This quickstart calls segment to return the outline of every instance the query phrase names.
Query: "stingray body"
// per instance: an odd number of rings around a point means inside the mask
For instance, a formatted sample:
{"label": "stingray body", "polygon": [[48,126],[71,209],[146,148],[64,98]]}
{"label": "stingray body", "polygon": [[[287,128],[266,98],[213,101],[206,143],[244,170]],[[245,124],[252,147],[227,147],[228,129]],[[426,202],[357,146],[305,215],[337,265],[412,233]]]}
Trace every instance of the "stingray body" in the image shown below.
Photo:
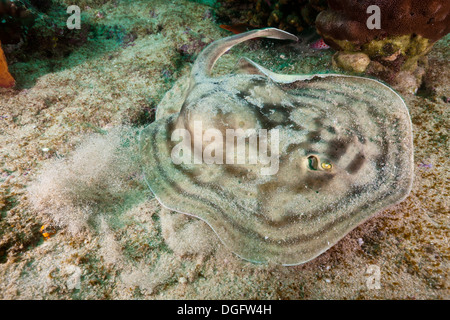
{"label": "stingray body", "polygon": [[[301,264],[314,258],[332,246],[354,228],[378,212],[403,200],[410,192],[413,174],[413,151],[411,122],[407,108],[402,99],[391,89],[378,81],[366,78],[333,74],[313,75],[286,75],[276,74],[249,60],[243,59],[240,63],[240,72],[218,77],[210,77],[211,69],[219,56],[237,43],[256,37],[297,40],[294,35],[272,28],[252,31],[222,39],[211,44],[200,54],[192,69],[189,88],[180,112],[162,117],[141,131],[141,150],[144,161],[144,172],[148,185],[162,205],[172,210],[201,218],[210,225],[225,245],[242,258],[255,262],[271,262],[287,265]],[[268,136],[256,138],[256,146],[267,145],[268,155],[277,157],[276,170],[268,174],[261,170],[268,167],[268,161],[229,163],[225,161],[207,162],[194,160],[213,149],[211,155],[216,156],[222,149],[224,157],[231,152],[225,140],[229,129],[245,132],[241,137],[245,142],[244,156],[251,154],[251,138],[266,129]],[[181,146],[185,155],[194,161],[174,161],[174,149]],[[174,139],[174,134],[180,128],[185,134]],[[193,137],[200,135],[200,140],[187,139],[186,134]]]}

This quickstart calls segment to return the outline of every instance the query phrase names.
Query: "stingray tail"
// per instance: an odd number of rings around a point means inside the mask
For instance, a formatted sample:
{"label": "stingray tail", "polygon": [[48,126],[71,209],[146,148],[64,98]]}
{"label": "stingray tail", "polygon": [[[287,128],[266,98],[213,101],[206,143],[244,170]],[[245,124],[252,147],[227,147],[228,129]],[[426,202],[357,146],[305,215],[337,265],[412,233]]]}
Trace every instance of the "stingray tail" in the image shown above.
{"label": "stingray tail", "polygon": [[215,41],[206,47],[200,54],[194,64],[191,72],[191,76],[194,81],[197,82],[203,78],[210,76],[213,67],[215,63],[220,57],[222,55],[232,47],[242,42],[255,38],[262,37],[274,39],[289,40],[298,41],[297,37],[285,31],[274,28],[268,28],[264,29],[254,30],[231,36]]}

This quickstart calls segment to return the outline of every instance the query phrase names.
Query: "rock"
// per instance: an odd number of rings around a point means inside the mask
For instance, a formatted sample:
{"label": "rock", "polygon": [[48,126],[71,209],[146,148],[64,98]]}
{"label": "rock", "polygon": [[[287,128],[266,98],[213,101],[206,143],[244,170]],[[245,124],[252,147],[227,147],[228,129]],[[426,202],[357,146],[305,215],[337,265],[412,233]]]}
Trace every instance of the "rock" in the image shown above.
{"label": "rock", "polygon": [[425,69],[422,67],[418,67],[414,72],[402,71],[397,74],[396,75],[391,85],[397,90],[403,93],[408,93],[415,94],[422,83],[422,79],[425,73]]}
{"label": "rock", "polygon": [[334,68],[339,68],[348,71],[353,72],[362,73],[366,70],[368,66],[371,61],[368,55],[360,52],[355,53],[351,52],[337,52],[333,57],[332,62]]}

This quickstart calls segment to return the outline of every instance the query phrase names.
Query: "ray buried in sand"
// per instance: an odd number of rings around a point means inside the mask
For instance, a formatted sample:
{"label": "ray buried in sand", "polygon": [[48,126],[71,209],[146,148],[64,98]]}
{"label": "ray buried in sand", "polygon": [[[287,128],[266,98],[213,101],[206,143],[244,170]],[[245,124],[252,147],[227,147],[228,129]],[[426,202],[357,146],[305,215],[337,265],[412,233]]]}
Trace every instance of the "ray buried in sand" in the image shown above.
{"label": "ray buried in sand", "polygon": [[268,167],[261,167],[261,175],[273,175],[277,173],[279,168],[279,133],[278,129],[225,129],[225,136],[220,129],[213,128],[203,129],[202,121],[194,121],[193,130],[188,130],[184,128],[178,128],[173,131],[171,137],[171,141],[177,144],[172,149],[171,154],[171,158],[174,164],[215,164],[262,165]]}

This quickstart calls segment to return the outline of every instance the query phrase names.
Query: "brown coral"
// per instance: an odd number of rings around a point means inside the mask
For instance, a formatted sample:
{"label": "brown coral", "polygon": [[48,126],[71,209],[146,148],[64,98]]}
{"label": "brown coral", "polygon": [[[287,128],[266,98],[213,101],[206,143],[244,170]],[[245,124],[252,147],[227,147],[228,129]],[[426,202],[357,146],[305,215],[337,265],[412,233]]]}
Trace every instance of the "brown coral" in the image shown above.
{"label": "brown coral", "polygon": [[9,88],[15,85],[15,81],[14,79],[8,71],[8,68],[5,55],[1,47],[1,41],[0,44],[0,87]]}
{"label": "brown coral", "polygon": [[[349,41],[357,45],[361,45],[375,39],[379,40],[388,36],[417,35],[435,42],[450,31],[450,1],[446,0],[432,0],[428,1],[416,0],[328,0],[329,9],[320,13],[317,18],[316,25],[318,30],[328,42],[332,46],[337,49],[342,49],[334,40],[344,40]],[[366,13],[368,6],[375,5],[379,7],[381,12],[381,29],[369,29],[366,24],[367,20],[371,14]]]}
{"label": "brown coral", "polygon": [[[426,54],[430,51],[434,43],[450,31],[450,0],[432,0],[428,1],[416,0],[328,0],[329,9],[321,12],[316,18],[316,28],[328,45],[341,52],[335,54],[334,61],[337,66],[348,71],[354,71],[356,66],[353,62],[357,60],[354,55],[362,53],[372,59],[365,72],[376,76],[389,83],[399,90],[406,92],[416,92],[420,86],[427,64]],[[379,6],[380,12],[380,28],[369,29],[367,21],[375,13],[367,8],[373,5]]]}

